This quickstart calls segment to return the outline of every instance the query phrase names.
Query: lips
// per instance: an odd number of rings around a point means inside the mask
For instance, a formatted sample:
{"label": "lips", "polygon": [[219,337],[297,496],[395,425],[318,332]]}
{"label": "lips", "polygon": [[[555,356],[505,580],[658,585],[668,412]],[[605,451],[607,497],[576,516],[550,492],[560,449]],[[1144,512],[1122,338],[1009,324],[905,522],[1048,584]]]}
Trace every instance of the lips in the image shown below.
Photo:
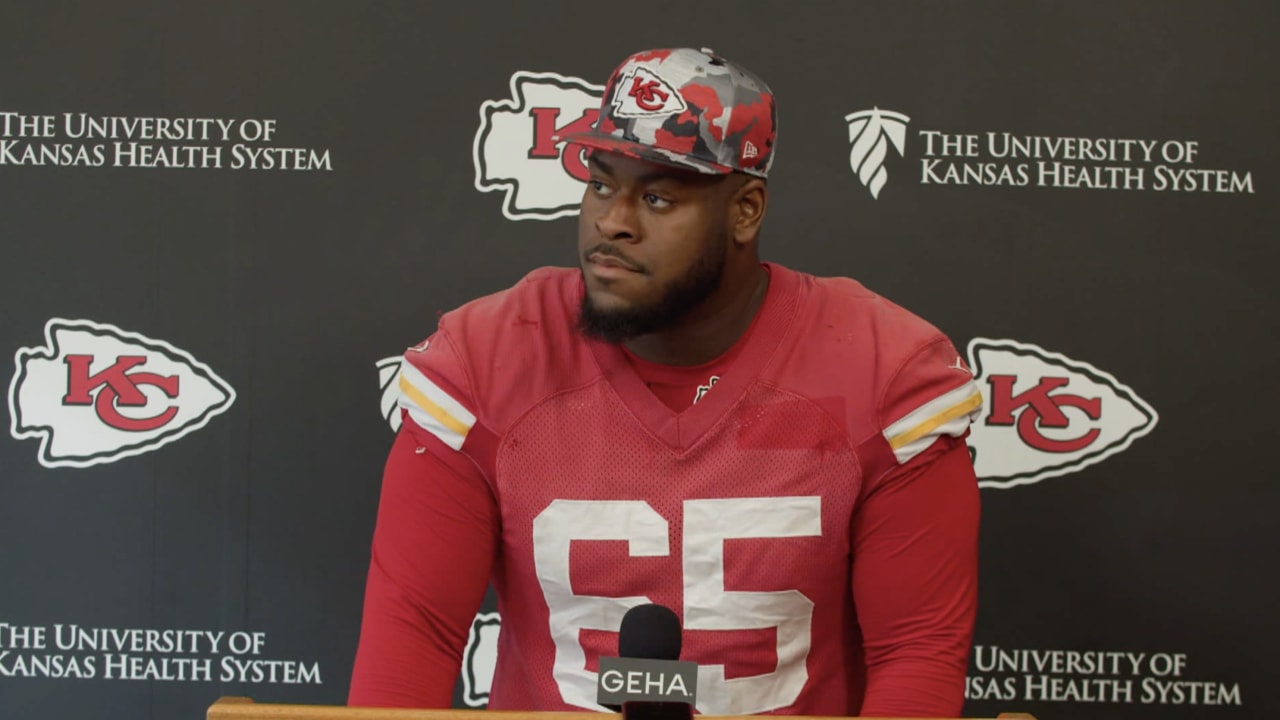
{"label": "lips", "polygon": [[623,270],[631,272],[640,272],[638,268],[614,256],[609,256],[598,253],[594,253],[587,257],[589,262],[602,268],[606,268],[616,270]]}

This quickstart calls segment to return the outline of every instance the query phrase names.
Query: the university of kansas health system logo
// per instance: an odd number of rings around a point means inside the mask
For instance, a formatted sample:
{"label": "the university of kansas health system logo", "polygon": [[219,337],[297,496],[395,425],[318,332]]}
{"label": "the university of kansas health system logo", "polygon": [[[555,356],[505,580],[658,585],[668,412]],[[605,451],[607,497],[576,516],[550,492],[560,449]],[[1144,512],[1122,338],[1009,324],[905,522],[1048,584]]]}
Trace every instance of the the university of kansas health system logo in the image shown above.
{"label": "the university of kansas health system logo", "polygon": [[1107,373],[1091,365],[1039,347],[1014,340],[975,338],[968,345],[969,364],[985,398],[983,408],[972,424],[969,441],[980,488],[1009,488],[1079,471],[1127,449],[1137,439],[1151,433],[1158,421],[1158,413],[1131,389]]}
{"label": "the university of kansas health system logo", "polygon": [[581,79],[556,74],[518,71],[510,79],[510,99],[487,100],[480,106],[480,125],[473,141],[473,155],[476,189],[482,192],[504,191],[503,215],[512,220],[532,219],[545,220],[577,215],[588,175],[582,147],[568,147],[559,137],[573,133],[589,131],[598,116],[604,88]]}
{"label": "the university of kansas health system logo", "polygon": [[877,199],[888,178],[884,163],[890,144],[901,157],[904,151],[907,125],[910,119],[901,113],[874,108],[869,110],[855,112],[845,116],[850,144],[850,166],[862,184],[867,187],[873,197]]}
{"label": "the university of kansas health system logo", "polygon": [[[920,185],[999,188],[1032,188],[1245,194],[1255,194],[1252,172],[1231,168],[1203,167],[1201,161],[1211,156],[1195,138],[1103,137],[1076,135],[1047,135],[1007,131],[951,131],[925,128],[916,130],[918,149],[912,153],[917,158]],[[906,156],[906,133],[910,118],[902,113],[875,107],[846,114],[849,167],[876,200],[889,180],[888,167],[907,169],[912,164],[897,162]]]}
{"label": "the university of kansas health system logo", "polygon": [[383,358],[376,363],[381,391],[381,410],[383,418],[390,426],[392,432],[398,432],[401,425],[401,411],[398,405],[400,370],[403,359],[403,355],[396,355]]}
{"label": "the university of kansas health system logo", "polygon": [[231,386],[188,353],[167,343],[95,321],[53,318],[45,324],[45,346],[19,348],[15,355],[15,371],[8,394],[12,437],[40,439],[38,461],[45,466],[83,468],[149,452],[192,433],[229,408],[237,397]]}

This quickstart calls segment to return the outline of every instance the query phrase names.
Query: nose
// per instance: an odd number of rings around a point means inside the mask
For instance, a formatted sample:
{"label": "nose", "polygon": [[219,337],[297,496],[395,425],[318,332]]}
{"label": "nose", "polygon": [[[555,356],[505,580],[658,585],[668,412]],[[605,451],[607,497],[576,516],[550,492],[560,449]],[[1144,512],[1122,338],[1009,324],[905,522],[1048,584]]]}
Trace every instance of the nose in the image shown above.
{"label": "nose", "polygon": [[623,193],[619,193],[607,201],[604,207],[595,219],[595,226],[598,233],[602,236],[614,241],[633,241],[638,239],[638,231],[636,225],[636,214],[634,205]]}

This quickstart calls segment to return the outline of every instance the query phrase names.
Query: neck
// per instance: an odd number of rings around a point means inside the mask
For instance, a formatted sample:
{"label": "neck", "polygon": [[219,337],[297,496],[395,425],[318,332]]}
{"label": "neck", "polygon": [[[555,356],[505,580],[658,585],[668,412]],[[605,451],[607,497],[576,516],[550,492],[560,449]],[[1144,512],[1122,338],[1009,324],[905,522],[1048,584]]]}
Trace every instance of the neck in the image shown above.
{"label": "neck", "polygon": [[[709,362],[725,352],[746,332],[764,300],[769,282],[769,274],[759,263],[753,261],[753,271],[739,274],[740,280],[722,285],[718,292],[672,327],[626,341],[625,345],[632,353],[649,362],[679,366],[692,366]],[[725,281],[731,276],[726,272]]]}

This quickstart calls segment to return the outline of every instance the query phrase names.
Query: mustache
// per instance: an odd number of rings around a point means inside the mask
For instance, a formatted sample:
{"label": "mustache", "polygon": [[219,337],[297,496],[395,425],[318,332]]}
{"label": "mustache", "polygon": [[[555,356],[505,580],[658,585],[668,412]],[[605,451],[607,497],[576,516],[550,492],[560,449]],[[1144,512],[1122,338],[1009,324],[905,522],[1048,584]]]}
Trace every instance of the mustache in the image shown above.
{"label": "mustache", "polygon": [[615,245],[607,243],[600,243],[588,249],[582,255],[582,262],[587,263],[589,257],[597,254],[602,256],[613,257],[625,264],[630,269],[644,274],[648,274],[648,269],[640,263],[631,258],[619,250]]}

